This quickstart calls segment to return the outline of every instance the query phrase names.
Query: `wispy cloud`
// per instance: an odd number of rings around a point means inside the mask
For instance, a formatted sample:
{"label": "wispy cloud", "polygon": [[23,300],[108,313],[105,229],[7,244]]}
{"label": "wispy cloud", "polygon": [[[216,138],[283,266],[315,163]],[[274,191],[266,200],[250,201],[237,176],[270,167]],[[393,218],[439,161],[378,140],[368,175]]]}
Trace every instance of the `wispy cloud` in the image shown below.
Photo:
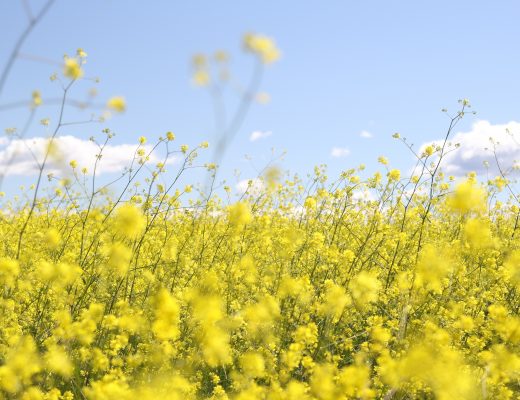
{"label": "wispy cloud", "polygon": [[[512,121],[505,124],[492,124],[488,121],[482,120],[473,124],[472,129],[468,132],[460,132],[455,134],[450,140],[452,145],[459,144],[459,147],[446,154],[442,162],[442,167],[446,173],[456,176],[463,176],[467,173],[473,171],[479,174],[487,173],[488,169],[485,167],[484,162],[489,162],[489,173],[498,174],[498,171],[493,153],[493,146],[489,139],[492,138],[496,144],[496,156],[501,167],[504,171],[514,166],[520,161],[520,122]],[[425,147],[432,144],[442,144],[442,140],[436,140],[436,141],[425,143],[420,147],[420,154],[424,151]]]}
{"label": "wispy cloud", "polygon": [[[0,174],[7,176],[12,175],[23,175],[28,176],[38,173],[40,164],[43,160],[49,144],[49,138],[35,137],[27,139],[17,139],[0,141]],[[76,160],[79,168],[86,167],[91,172],[100,148],[93,141],[81,139],[73,136],[62,136],[54,139],[55,155],[48,158],[45,171],[55,173],[71,168],[67,164],[72,160]],[[130,164],[138,147],[136,144],[107,144],[104,149],[100,161],[99,159],[96,174],[120,172]],[[148,161],[154,163],[158,162],[160,157],[155,153],[151,153]],[[147,154],[151,151],[151,147],[145,144],[144,148]]]}
{"label": "wispy cloud", "polygon": [[374,135],[370,132],[366,130],[364,130],[360,132],[360,137],[365,138],[372,138],[373,136]]}
{"label": "wispy cloud", "polygon": [[272,135],[272,132],[270,131],[255,131],[251,133],[250,138],[249,138],[251,142],[257,141],[257,140],[266,138]]}
{"label": "wispy cloud", "polygon": [[376,198],[374,194],[370,191],[366,189],[362,190],[357,190],[353,193],[352,197],[354,200],[365,201],[371,201],[376,200]]}
{"label": "wispy cloud", "polygon": [[261,179],[257,178],[254,178],[250,179],[245,179],[238,182],[235,187],[236,189],[239,194],[243,194],[247,192],[254,195],[262,192],[264,188],[264,184]]}
{"label": "wispy cloud", "polygon": [[331,156],[336,158],[345,157],[349,155],[350,154],[350,150],[348,148],[344,147],[333,147],[331,151]]}

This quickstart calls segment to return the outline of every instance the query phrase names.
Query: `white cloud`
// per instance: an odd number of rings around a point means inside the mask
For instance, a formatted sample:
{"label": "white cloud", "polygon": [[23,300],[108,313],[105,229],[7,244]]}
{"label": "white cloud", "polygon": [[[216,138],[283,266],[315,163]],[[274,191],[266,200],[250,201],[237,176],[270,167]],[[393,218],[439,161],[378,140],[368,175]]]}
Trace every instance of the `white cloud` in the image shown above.
{"label": "white cloud", "polygon": [[355,190],[352,196],[353,200],[362,201],[372,201],[376,200],[376,198],[373,193],[367,189],[363,189],[365,190]]}
{"label": "white cloud", "polygon": [[[460,147],[449,153],[445,156],[441,165],[444,171],[448,174],[456,176],[463,176],[467,173],[473,171],[479,174],[484,174],[488,171],[484,165],[485,161],[489,162],[489,170],[493,175],[498,174],[498,171],[492,150],[491,138],[497,143],[496,148],[496,154],[501,167],[504,171],[512,167],[520,160],[520,122],[511,121],[505,124],[497,124],[493,125],[488,121],[482,120],[473,124],[472,129],[468,132],[458,132],[454,136],[448,140],[453,144],[459,143]],[[442,144],[442,140],[435,141],[423,144],[420,149],[420,154],[428,144]]]}
{"label": "white cloud", "polygon": [[266,138],[272,135],[272,132],[270,131],[255,131],[251,133],[250,137],[250,141],[252,142],[257,141],[257,140]]}
{"label": "white cloud", "polygon": [[[37,174],[39,170],[36,160],[41,163],[48,148],[49,138],[37,137],[26,139],[16,139],[0,142],[0,175],[23,175],[27,176]],[[97,156],[99,152],[98,146],[93,142],[72,136],[61,136],[53,140],[57,150],[57,156],[48,158],[45,169],[46,173],[55,173],[65,170],[70,170],[68,163],[72,160],[76,160],[79,168],[86,167],[91,173]],[[134,144],[119,144],[115,145],[107,144],[104,149],[96,171],[97,174],[120,172],[131,163],[138,145]],[[148,162],[155,163],[160,162],[157,154],[152,153]],[[150,152],[151,147],[145,144],[146,155]],[[168,161],[173,163],[173,158]]]}
{"label": "white cloud", "polygon": [[373,136],[373,134],[371,132],[364,130],[360,132],[360,136],[363,138],[372,138]]}
{"label": "white cloud", "polygon": [[247,193],[252,195],[256,195],[260,194],[263,190],[265,186],[262,180],[258,178],[251,179],[245,179],[238,182],[235,187],[238,193],[241,194]]}
{"label": "white cloud", "polygon": [[345,157],[349,155],[350,154],[350,150],[348,148],[344,147],[345,148],[339,147],[333,147],[331,151],[331,156],[334,157],[338,158],[341,157]]}

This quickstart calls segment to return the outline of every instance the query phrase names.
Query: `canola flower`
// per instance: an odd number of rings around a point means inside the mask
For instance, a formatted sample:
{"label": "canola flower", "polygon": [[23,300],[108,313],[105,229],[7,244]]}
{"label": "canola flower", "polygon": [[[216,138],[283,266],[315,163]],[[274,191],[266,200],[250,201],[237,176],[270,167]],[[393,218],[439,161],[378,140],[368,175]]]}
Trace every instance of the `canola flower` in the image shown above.
{"label": "canola flower", "polygon": [[65,57],[64,65],[63,70],[63,75],[70,79],[75,80],[80,79],[84,74],[84,72],[81,66],[81,64],[79,60],[75,58]]}
{"label": "canola flower", "polygon": [[263,35],[249,33],[245,35],[243,40],[244,48],[248,51],[253,53],[257,55],[263,63],[268,64],[272,63],[276,61],[280,58],[280,51],[277,47],[273,39]]}
{"label": "canola flower", "polygon": [[115,96],[110,98],[107,102],[107,106],[108,108],[117,112],[120,113],[124,112],[126,109],[126,101],[124,97],[120,96]]}
{"label": "canola flower", "polygon": [[453,194],[448,201],[451,208],[461,213],[474,212],[483,211],[485,204],[484,200],[485,198],[485,192],[473,179],[469,179],[463,182],[462,182],[457,185]]}
{"label": "canola flower", "polygon": [[[163,187],[146,207],[133,200],[116,206],[109,202],[88,211],[71,214],[66,207],[40,211],[31,218],[20,257],[16,258],[16,237],[4,233],[21,225],[23,211],[11,210],[11,222],[0,226],[6,238],[0,258],[0,310],[3,326],[0,336],[0,391],[2,398],[55,399],[169,398],[174,399],[296,399],[456,398],[471,399],[487,398],[508,399],[517,396],[520,376],[520,319],[517,315],[520,247],[509,238],[516,235],[515,217],[519,209],[506,202],[488,208],[487,193],[500,187],[491,181],[487,189],[476,182],[474,175],[451,188],[448,195],[437,185],[437,200],[426,224],[421,216],[429,196],[415,193],[408,211],[403,210],[398,197],[391,197],[383,210],[377,201],[359,201],[348,195],[357,184],[385,194],[397,189],[401,176],[353,181],[355,170],[345,173],[330,187],[322,169],[317,167],[315,179],[322,184],[312,193],[305,192],[303,182],[297,177],[246,195],[240,201],[227,205],[215,196],[200,205],[212,212],[178,212],[180,191],[170,196]],[[388,270],[395,257],[395,272],[388,281]],[[422,229],[423,243],[418,251],[418,229]]]}

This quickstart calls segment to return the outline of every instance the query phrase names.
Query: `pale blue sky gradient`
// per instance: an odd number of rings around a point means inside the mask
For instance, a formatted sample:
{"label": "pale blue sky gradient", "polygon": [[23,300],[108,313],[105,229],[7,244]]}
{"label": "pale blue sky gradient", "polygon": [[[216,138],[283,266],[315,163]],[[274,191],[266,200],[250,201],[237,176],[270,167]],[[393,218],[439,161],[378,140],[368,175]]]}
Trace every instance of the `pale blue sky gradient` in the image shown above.
{"label": "pale blue sky gradient", "polygon": [[[229,177],[233,168],[242,169],[244,178],[254,176],[253,169],[243,159],[244,154],[250,154],[259,168],[269,159],[271,147],[288,152],[282,168],[303,174],[311,171],[315,164],[327,163],[332,177],[344,169],[365,163],[370,171],[375,171],[378,155],[385,154],[396,167],[407,169],[413,160],[404,147],[391,138],[392,133],[399,132],[418,145],[442,137],[448,121],[440,111],[443,106],[456,111],[458,98],[469,98],[478,115],[464,120],[459,130],[468,130],[477,118],[500,124],[520,119],[520,79],[519,75],[520,3],[516,1],[326,1],[210,1],[58,0],[24,45],[22,52],[59,60],[65,52],[72,53],[80,46],[89,54],[86,70],[87,76],[100,76],[99,99],[104,100],[114,94],[124,94],[128,103],[128,112],[103,124],[117,131],[116,143],[134,143],[139,136],[157,137],[170,129],[176,133],[179,141],[193,145],[207,139],[211,141],[213,130],[212,107],[206,92],[191,85],[189,63],[193,53],[226,49],[232,54],[232,69],[245,81],[249,76],[254,60],[241,52],[241,37],[247,31],[263,33],[274,38],[283,54],[279,62],[267,68],[261,88],[272,96],[269,105],[254,105],[226,156],[223,174]],[[0,100],[0,104],[26,98],[34,88],[40,88],[45,95],[59,95],[58,89],[47,82],[54,67],[18,59]],[[21,2],[14,0],[0,0],[0,68],[26,22]],[[21,111],[0,113],[0,128],[21,124],[25,114]],[[102,126],[95,125],[65,132],[87,137],[100,131]],[[272,131],[272,135],[256,142],[249,142],[249,135],[255,130]],[[332,158],[332,147],[349,147],[351,154],[343,158]],[[42,129],[36,124],[28,136],[43,135]],[[358,136],[364,129],[375,136],[369,140]],[[41,118],[56,112],[53,108],[41,109]],[[45,2],[34,0],[29,2],[36,11]],[[85,84],[76,91],[81,95],[89,86]]]}

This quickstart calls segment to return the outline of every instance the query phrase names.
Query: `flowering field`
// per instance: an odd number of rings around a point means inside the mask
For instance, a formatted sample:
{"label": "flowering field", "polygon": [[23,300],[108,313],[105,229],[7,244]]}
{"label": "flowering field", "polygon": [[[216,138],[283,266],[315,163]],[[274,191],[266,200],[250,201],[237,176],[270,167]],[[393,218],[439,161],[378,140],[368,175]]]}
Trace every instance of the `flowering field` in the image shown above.
{"label": "flowering field", "polygon": [[[435,398],[444,399],[511,398],[518,390],[520,327],[518,290],[520,283],[518,238],[518,207],[510,202],[488,201],[508,183],[501,178],[481,186],[472,176],[455,187],[425,167],[423,173],[404,182],[396,169],[384,176],[379,172],[363,182],[352,169],[331,183],[319,168],[306,187],[297,177],[279,182],[266,173],[264,188],[231,204],[220,198],[193,201],[190,209],[181,208],[181,198],[189,188],[168,195],[163,188],[132,196],[128,202],[108,201],[99,206],[79,207],[72,188],[57,189],[52,196],[39,198],[35,207],[13,205],[5,209],[0,227],[3,239],[0,263],[2,329],[0,335],[0,386],[3,398],[48,399],[213,398],[258,399]],[[372,190],[375,200],[355,200],[353,194],[364,188]],[[193,153],[186,153],[187,164],[193,161]],[[426,167],[429,154],[422,155]]]}
{"label": "flowering field", "polygon": [[[46,183],[46,164],[62,157],[56,143],[63,120],[49,138],[35,184],[17,197],[3,199],[0,223],[0,399],[272,399],[517,399],[520,392],[520,260],[518,199],[505,172],[482,183],[474,173],[458,180],[443,173],[442,160],[453,148],[448,139],[453,128],[471,106],[462,99],[443,143],[427,146],[416,156],[416,166],[411,174],[390,167],[387,158],[379,157],[380,172],[367,172],[363,165],[331,178],[321,166],[305,179],[270,166],[238,197],[228,185],[214,191],[218,163],[234,132],[213,146],[205,142],[192,149],[178,144],[174,132],[164,133],[151,148],[165,148],[165,162],[152,163],[146,137],[140,137],[131,163],[112,190],[95,182],[96,168],[113,133],[106,128],[92,173],[73,159],[61,166],[61,177],[50,173]],[[74,57],[65,57],[61,73],[50,78],[64,83],[61,116],[71,85],[83,78],[86,53],[80,49]],[[243,47],[257,58],[260,66],[276,61],[280,54],[273,41],[263,36],[246,35]],[[194,57],[193,83],[206,88],[212,80],[205,56]],[[207,184],[180,184],[186,172],[201,167],[209,177]],[[126,106],[123,97],[113,97],[106,106],[114,112],[123,112]],[[199,163],[199,158],[207,147],[216,149],[213,163]],[[33,110],[46,101],[35,91],[30,104]],[[218,53],[216,63],[226,63],[226,53]],[[178,163],[172,167],[167,158],[174,154]],[[167,169],[177,169],[164,184]],[[406,140],[395,134],[395,139],[408,147]]]}

